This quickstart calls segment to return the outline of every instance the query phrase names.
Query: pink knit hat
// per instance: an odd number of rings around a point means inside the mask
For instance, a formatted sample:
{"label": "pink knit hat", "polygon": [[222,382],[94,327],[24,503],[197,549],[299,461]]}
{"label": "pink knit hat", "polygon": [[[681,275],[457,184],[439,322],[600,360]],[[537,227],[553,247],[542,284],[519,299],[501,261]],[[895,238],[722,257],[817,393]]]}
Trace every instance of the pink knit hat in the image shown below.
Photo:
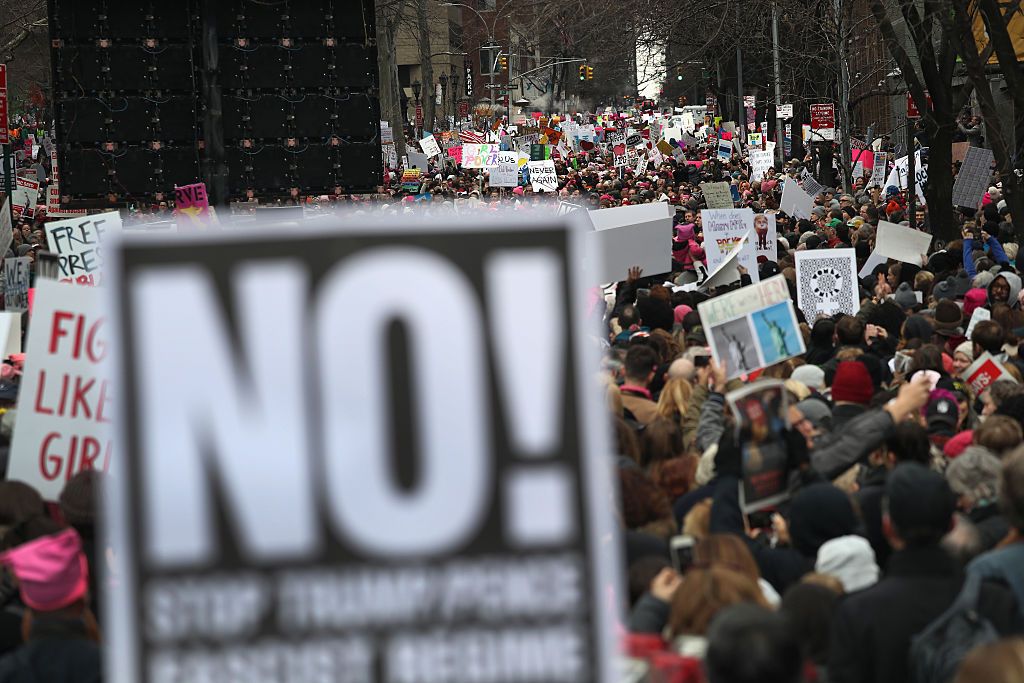
{"label": "pink knit hat", "polygon": [[16,547],[0,556],[0,563],[9,566],[19,581],[21,597],[26,605],[37,611],[53,611],[69,606],[84,596],[88,585],[88,570],[87,561],[81,550],[81,542],[75,529],[68,529],[60,533],[43,537]]}
{"label": "pink knit hat", "polygon": [[684,317],[688,314],[693,310],[690,306],[684,305],[679,305],[674,308],[674,323],[682,323]]}

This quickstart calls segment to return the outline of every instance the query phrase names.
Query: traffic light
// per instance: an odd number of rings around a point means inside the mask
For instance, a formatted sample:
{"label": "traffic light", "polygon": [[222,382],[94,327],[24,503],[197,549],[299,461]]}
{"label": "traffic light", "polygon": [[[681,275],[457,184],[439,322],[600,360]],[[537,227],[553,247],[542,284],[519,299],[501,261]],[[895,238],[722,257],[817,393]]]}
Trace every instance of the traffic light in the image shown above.
{"label": "traffic light", "polygon": [[593,80],[593,67],[587,66],[586,69],[586,79],[589,80]]}
{"label": "traffic light", "polygon": [[501,71],[507,71],[508,65],[508,61],[507,56],[503,55],[499,57],[500,67]]}
{"label": "traffic light", "polygon": [[579,76],[579,80],[584,81],[586,78],[587,70],[586,72],[587,67],[583,65],[580,65],[578,70]]}
{"label": "traffic light", "polygon": [[683,79],[683,67],[681,66],[676,66],[676,77],[677,81],[682,81]]}

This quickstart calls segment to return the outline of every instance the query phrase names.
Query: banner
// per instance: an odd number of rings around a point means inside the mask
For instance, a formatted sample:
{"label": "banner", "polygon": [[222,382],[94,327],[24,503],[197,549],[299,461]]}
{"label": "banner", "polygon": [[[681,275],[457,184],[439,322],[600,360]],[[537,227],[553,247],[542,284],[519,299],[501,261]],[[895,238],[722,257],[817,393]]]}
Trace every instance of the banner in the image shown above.
{"label": "banner", "polygon": [[806,251],[795,251],[795,260],[797,283],[797,302],[808,323],[812,324],[820,317],[830,317],[838,313],[854,315],[860,310],[859,293],[859,284],[857,280],[855,249],[817,249]]}
{"label": "banner", "polygon": [[698,312],[715,361],[726,367],[727,377],[731,379],[804,353],[805,349],[798,325],[785,277],[780,274],[758,283],[716,296],[698,304]]}
{"label": "banner", "polygon": [[28,293],[30,282],[30,275],[31,257],[22,257],[6,258],[3,264],[4,286],[4,311],[24,312],[28,310]]}
{"label": "banner", "polygon": [[61,282],[72,281],[81,284],[99,285],[103,264],[103,258],[100,246],[104,234],[121,232],[122,224],[120,214],[115,211],[100,214],[51,222],[45,225],[49,250],[58,256]]}
{"label": "banner", "polygon": [[724,261],[726,256],[747,236],[737,260],[738,264],[747,269],[753,282],[758,282],[758,272],[754,240],[754,213],[749,207],[739,209],[706,209],[701,211],[701,215],[704,237],[703,245],[705,252],[709,271],[713,271]]}
{"label": "banner", "polygon": [[[106,493],[108,530],[117,554],[109,558],[119,581],[103,623],[111,683],[182,681],[466,681],[480,672],[493,682],[616,681],[615,606],[607,591],[619,582],[620,543],[612,516],[604,408],[589,383],[594,365],[583,320],[580,238],[565,219],[489,222],[476,215],[473,221],[422,229],[406,219],[386,226],[373,221],[325,234],[262,232],[193,240],[124,239],[113,253],[117,364],[117,406],[126,444]],[[554,344],[549,331],[563,329]]]}
{"label": "banner", "polygon": [[184,230],[208,227],[216,220],[211,210],[205,184],[201,182],[184,186],[176,186],[174,190],[175,194],[175,201],[174,216],[179,229]]}
{"label": "banner", "polygon": [[553,159],[538,161],[528,161],[528,168],[531,186],[534,192],[549,192],[556,193],[558,189],[558,181]]}
{"label": "banner", "polygon": [[19,409],[14,432],[7,478],[21,480],[36,488],[46,500],[56,500],[67,481],[77,472],[88,469],[109,470],[113,448],[110,424],[113,418],[112,393],[102,365],[109,347],[107,321],[101,310],[101,290],[41,278],[36,281],[32,318],[26,346],[26,362],[19,392]]}

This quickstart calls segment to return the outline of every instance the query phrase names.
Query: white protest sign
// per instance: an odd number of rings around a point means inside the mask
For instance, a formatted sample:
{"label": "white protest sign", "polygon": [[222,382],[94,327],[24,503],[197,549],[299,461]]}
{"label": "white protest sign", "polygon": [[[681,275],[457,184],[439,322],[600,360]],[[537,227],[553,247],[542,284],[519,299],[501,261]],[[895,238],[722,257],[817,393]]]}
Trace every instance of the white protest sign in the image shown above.
{"label": "white protest sign", "polygon": [[587,212],[596,230],[587,234],[588,280],[593,284],[617,282],[625,278],[630,267],[639,266],[647,276],[671,272],[671,252],[666,246],[671,244],[672,234],[671,206],[664,202],[651,203],[596,210]]}
{"label": "white protest sign", "polygon": [[497,165],[486,168],[489,174],[489,184],[493,187],[514,187],[518,185],[519,168],[518,163],[519,156],[518,152],[511,151],[507,152],[498,152],[497,157]]}
{"label": "white protest sign", "polygon": [[728,378],[738,377],[804,353],[805,349],[785,278],[780,274],[740,289],[716,296],[698,304],[698,313],[715,361],[724,367]]}
{"label": "white protest sign", "polygon": [[30,281],[30,268],[31,260],[29,256],[24,257],[6,258],[3,264],[4,292],[4,310],[8,311],[23,312],[28,310],[28,293]]}
{"label": "white protest sign", "polygon": [[867,187],[882,187],[885,180],[887,163],[886,154],[879,153],[875,155],[871,176],[867,182]]}
{"label": "white protest sign", "polygon": [[742,250],[738,257],[737,263],[747,269],[753,282],[757,282],[759,277],[754,244],[752,240],[754,231],[754,213],[749,207],[739,209],[705,209],[701,211],[704,240],[703,244],[706,256],[708,269],[714,271],[732,250],[740,245]]}
{"label": "white protest sign", "polygon": [[979,322],[991,319],[991,313],[987,308],[978,307],[973,312],[968,325],[965,335],[967,339],[970,339],[973,332],[974,328]]}
{"label": "white protest sign", "polygon": [[408,163],[407,168],[415,168],[425,173],[428,172],[429,160],[427,155],[416,152],[411,149],[407,149]]}
{"label": "white protest sign", "polygon": [[792,217],[799,219],[809,219],[814,205],[813,199],[800,187],[796,181],[791,178],[787,178],[784,185],[783,192],[780,202],[780,210]]}
{"label": "white protest sign", "polygon": [[534,161],[528,161],[528,169],[532,188],[534,192],[557,192],[558,188],[558,181],[553,159]]}
{"label": "white protest sign", "polygon": [[26,346],[26,363],[21,383],[18,417],[12,442],[8,478],[24,481],[34,487],[48,500],[56,500],[67,480],[80,471],[88,469],[109,470],[112,449],[110,423],[113,418],[112,392],[101,368],[109,347],[106,319],[101,307],[101,290],[63,283],[43,278],[36,282],[32,319]]}
{"label": "white protest sign", "polygon": [[[905,189],[908,187],[907,176],[909,172],[909,161],[907,155],[896,160],[893,168],[886,181],[886,186],[897,186],[901,189]],[[915,153],[915,170],[916,182],[915,187],[918,200],[923,206],[926,202],[925,191],[928,178],[928,174],[927,165],[922,163],[920,150]]]}
{"label": "white protest sign", "polygon": [[922,260],[928,253],[933,235],[912,228],[880,220],[877,227],[875,252],[880,256],[893,259],[918,266],[922,266]]}
{"label": "white protest sign", "polygon": [[381,130],[381,144],[394,144],[394,138],[393,129],[386,125],[382,125]]}
{"label": "white protest sign", "polygon": [[22,313],[16,312],[0,312],[0,347],[3,351],[3,357],[6,358],[13,354],[22,353]]}
{"label": "white protest sign", "polygon": [[60,268],[60,280],[65,281],[72,281],[82,284],[96,284],[100,283],[103,260],[100,244],[104,235],[121,231],[122,223],[120,214],[116,211],[94,215],[51,222],[45,225],[49,250],[57,255]]}
{"label": "white protest sign", "polygon": [[[603,404],[587,385],[598,355],[590,353],[582,308],[576,304],[582,280],[577,217],[485,217],[478,213],[469,221],[414,225],[408,216],[385,225],[348,216],[332,233],[214,234],[203,240],[126,238],[121,244],[111,293],[118,358],[117,410],[127,444],[118,451],[117,477],[104,489],[109,535],[118,552],[108,558],[120,581],[104,620],[111,683],[166,681],[327,682],[466,681],[480,671],[491,681],[616,683],[615,612],[605,588],[620,584],[621,545],[607,498],[613,494]],[[163,620],[168,600],[195,618]],[[550,332],[561,324],[567,331],[560,343],[550,344]]]}
{"label": "white protest sign", "polygon": [[870,275],[878,265],[886,263],[888,258],[878,253],[877,250],[873,250],[863,267],[858,274],[858,278],[864,278]]}
{"label": "white protest sign", "polygon": [[0,210],[0,255],[5,255],[13,242],[13,226],[11,221],[10,204],[10,197],[6,197],[2,207]]}
{"label": "white protest sign", "polygon": [[700,186],[708,208],[711,209],[730,209],[734,207],[734,203],[729,182],[723,182],[705,183],[701,183]]}
{"label": "white protest sign", "polygon": [[810,325],[819,317],[830,317],[838,313],[853,315],[859,310],[859,286],[856,273],[856,258],[854,249],[822,249],[806,251],[795,251],[798,305]]}
{"label": "white protest sign", "polygon": [[749,160],[752,168],[751,177],[751,182],[759,182],[764,179],[766,173],[771,170],[774,164],[773,152],[757,150],[752,150],[749,155]]}
{"label": "white protest sign", "polygon": [[793,104],[778,104],[776,107],[776,114],[778,118],[789,119],[793,118]]}
{"label": "white protest sign", "polygon": [[[430,134],[420,140],[419,144],[423,152],[428,158],[432,158],[441,154],[441,150],[437,142],[432,134]],[[420,168],[427,168],[424,166]]]}

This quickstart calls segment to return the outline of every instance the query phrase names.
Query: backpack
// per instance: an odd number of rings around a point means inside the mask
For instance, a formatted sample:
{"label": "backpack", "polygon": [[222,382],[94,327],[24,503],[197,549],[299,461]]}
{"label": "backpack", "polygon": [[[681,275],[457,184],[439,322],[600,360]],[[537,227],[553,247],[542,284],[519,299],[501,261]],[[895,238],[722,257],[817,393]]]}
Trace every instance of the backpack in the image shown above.
{"label": "backpack", "polygon": [[949,608],[912,639],[910,650],[910,664],[911,680],[917,683],[948,683],[953,680],[961,662],[969,651],[978,646],[999,640],[999,635],[991,622],[979,613],[978,606],[982,577],[969,575],[959,595]]}

